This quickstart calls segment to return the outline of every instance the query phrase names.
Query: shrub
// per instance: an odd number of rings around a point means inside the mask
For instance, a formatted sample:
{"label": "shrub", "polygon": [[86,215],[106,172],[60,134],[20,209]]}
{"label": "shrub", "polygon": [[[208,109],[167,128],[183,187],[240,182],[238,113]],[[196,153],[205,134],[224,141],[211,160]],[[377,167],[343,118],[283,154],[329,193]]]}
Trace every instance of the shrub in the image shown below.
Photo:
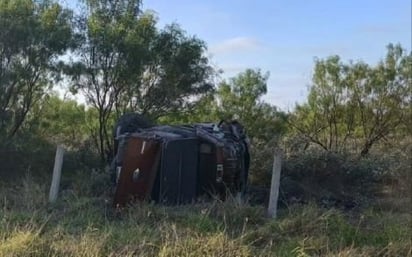
{"label": "shrub", "polygon": [[324,206],[339,206],[347,208],[352,208],[367,203],[369,200],[374,198],[378,191],[379,185],[387,175],[390,168],[390,161],[381,157],[373,156],[366,158],[358,158],[350,155],[331,153],[319,151],[313,151],[311,152],[303,152],[297,155],[290,156],[284,161],[283,166],[281,184],[281,197],[283,201],[288,202],[293,200],[297,201],[306,202],[313,200]]}
{"label": "shrub", "polygon": [[[367,157],[361,158],[348,154],[333,153],[313,149],[304,151],[299,151],[283,156],[280,189],[280,200],[282,205],[286,206],[296,202],[306,203],[310,201],[314,201],[323,206],[338,206],[349,209],[366,204],[375,199],[385,185],[392,184],[398,185],[397,192],[403,189],[404,195],[408,187],[405,181],[412,179],[405,172],[410,169],[409,161],[399,154],[385,154],[380,152],[371,154]],[[261,152],[255,153],[260,158],[270,159],[262,163],[267,171],[251,169],[251,185],[249,189],[249,200],[253,203],[267,203],[270,186],[274,147],[267,146],[266,148],[260,148]]]}

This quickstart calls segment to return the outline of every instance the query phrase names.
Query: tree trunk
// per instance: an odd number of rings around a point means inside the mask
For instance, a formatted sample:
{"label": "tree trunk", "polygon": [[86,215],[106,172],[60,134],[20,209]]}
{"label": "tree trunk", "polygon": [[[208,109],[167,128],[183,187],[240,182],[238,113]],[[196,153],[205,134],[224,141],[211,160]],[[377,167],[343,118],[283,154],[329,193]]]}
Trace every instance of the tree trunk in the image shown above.
{"label": "tree trunk", "polygon": [[360,152],[361,157],[366,157],[369,153],[370,149],[373,144],[373,142],[371,141],[367,141],[364,145],[361,151],[361,154]]}

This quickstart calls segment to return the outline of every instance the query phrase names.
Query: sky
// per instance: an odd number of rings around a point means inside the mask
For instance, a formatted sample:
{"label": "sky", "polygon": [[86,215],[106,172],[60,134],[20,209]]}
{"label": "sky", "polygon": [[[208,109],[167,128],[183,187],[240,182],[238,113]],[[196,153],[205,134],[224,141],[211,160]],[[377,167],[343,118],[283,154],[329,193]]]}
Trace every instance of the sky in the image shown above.
{"label": "sky", "polygon": [[412,11],[411,0],[287,0],[172,0],[143,0],[143,10],[152,10],[157,14],[160,28],[173,22],[178,23],[188,34],[196,36],[206,42],[211,62],[217,67],[223,70],[222,78],[229,78],[248,68],[259,68],[264,72],[268,71],[270,75],[268,82],[268,92],[263,99],[285,111],[293,109],[295,103],[302,103],[306,99],[314,65],[314,58],[322,58],[337,54],[344,60],[362,60],[371,64],[377,63],[385,55],[387,43],[399,43],[409,51],[411,50],[411,15]]}

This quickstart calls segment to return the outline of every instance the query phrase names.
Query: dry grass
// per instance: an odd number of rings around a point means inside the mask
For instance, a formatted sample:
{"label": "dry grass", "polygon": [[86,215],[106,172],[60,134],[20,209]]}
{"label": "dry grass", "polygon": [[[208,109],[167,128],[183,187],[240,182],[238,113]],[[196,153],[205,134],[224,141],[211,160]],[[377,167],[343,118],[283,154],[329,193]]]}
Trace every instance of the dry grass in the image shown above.
{"label": "dry grass", "polygon": [[371,256],[399,256],[412,257],[412,231],[410,227],[412,220],[410,213],[402,211],[397,207],[391,210],[388,202],[385,208],[372,207],[359,213],[344,213],[335,209],[322,209],[312,204],[301,206],[297,205],[281,211],[278,220],[266,219],[264,207],[241,206],[231,201],[225,203],[215,202],[177,207],[169,207],[146,204],[135,205],[120,213],[114,213],[105,197],[93,197],[81,191],[63,194],[57,203],[51,206],[46,203],[47,189],[42,185],[36,184],[30,177],[26,177],[20,186],[13,187],[0,184],[0,256],[14,257],[21,256],[83,256],[87,257],[110,256],[222,256],[294,256],[298,257],[315,256],[347,257],[352,256],[366,257]]}

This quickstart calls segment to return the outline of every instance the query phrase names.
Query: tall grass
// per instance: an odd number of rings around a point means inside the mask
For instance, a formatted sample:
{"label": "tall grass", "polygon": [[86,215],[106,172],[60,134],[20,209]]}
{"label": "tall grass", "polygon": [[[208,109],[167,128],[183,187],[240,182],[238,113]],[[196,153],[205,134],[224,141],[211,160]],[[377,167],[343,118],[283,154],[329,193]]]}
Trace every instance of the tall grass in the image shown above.
{"label": "tall grass", "polygon": [[90,183],[84,182],[83,186],[71,191],[62,193],[57,203],[50,205],[46,202],[47,191],[45,185],[39,185],[28,176],[23,179],[22,184],[15,186],[0,184],[0,256],[83,256],[87,257],[108,256],[258,256],[341,256],[401,256],[412,257],[412,232],[410,225],[412,221],[410,213],[393,211],[389,209],[370,208],[359,213],[344,213],[336,209],[321,209],[314,204],[290,206],[280,211],[279,218],[275,220],[266,218],[264,206],[239,205],[234,201],[201,203],[189,206],[171,207],[148,204],[136,204],[120,212],[116,212],[110,208],[110,197],[93,195],[89,189]]}

